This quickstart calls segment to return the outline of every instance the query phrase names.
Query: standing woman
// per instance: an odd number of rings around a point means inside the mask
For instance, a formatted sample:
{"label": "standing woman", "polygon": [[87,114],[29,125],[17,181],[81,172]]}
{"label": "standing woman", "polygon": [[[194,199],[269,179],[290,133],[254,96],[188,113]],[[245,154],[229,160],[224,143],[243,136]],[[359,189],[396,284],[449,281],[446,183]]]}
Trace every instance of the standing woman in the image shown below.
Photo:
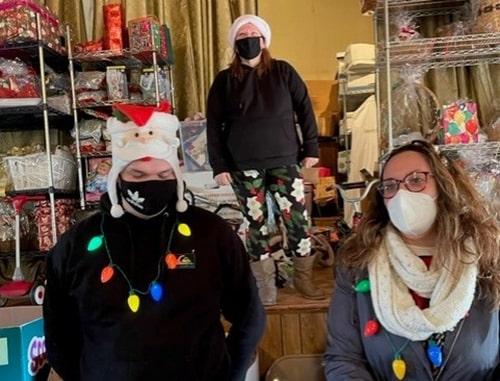
{"label": "standing woman", "polygon": [[342,268],[337,271],[336,287],[328,318],[328,343],[325,358],[325,370],[328,381],[360,380],[453,381],[500,381],[499,351],[500,262],[499,231],[494,215],[490,214],[482,199],[457,164],[437,154],[430,143],[417,141],[391,151],[383,166],[380,185],[366,216],[356,235],[346,242],[341,255]]}
{"label": "standing woman", "polygon": [[[266,21],[256,15],[244,15],[235,20],[229,32],[229,42],[235,53],[234,58],[229,67],[218,74],[209,92],[207,110],[209,155],[215,178],[219,185],[231,184],[238,198],[242,210],[249,223],[249,233],[247,239],[247,248],[252,261],[251,267],[257,281],[261,301],[267,305],[276,304],[275,268],[268,244],[267,213],[265,195],[268,190],[277,202],[287,230],[289,246],[295,269],[294,286],[305,298],[322,299],[324,294],[311,283],[314,259],[311,255],[311,243],[307,231],[307,218],[303,184],[298,163],[309,168],[318,162],[317,128],[310,100],[304,83],[292,66],[284,61],[273,59],[268,50],[271,40],[271,30]],[[296,128],[295,119],[300,127],[301,138]]]}

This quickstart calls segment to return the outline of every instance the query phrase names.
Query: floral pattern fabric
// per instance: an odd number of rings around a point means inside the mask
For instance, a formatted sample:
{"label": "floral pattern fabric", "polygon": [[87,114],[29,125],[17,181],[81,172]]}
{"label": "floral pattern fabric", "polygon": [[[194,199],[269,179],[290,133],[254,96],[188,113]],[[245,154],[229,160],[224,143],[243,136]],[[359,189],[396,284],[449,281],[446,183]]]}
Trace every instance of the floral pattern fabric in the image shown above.
{"label": "floral pattern fabric", "polygon": [[232,172],[233,186],[248,227],[248,232],[246,236],[246,244],[249,255],[255,261],[269,256],[270,250],[268,242],[269,234],[267,223],[268,217],[268,209],[265,196],[267,191],[271,194],[278,207],[282,219],[287,230],[288,247],[292,256],[308,256],[311,252],[311,242],[307,232],[308,219],[305,202],[304,184],[297,165],[261,170],[251,170]]}

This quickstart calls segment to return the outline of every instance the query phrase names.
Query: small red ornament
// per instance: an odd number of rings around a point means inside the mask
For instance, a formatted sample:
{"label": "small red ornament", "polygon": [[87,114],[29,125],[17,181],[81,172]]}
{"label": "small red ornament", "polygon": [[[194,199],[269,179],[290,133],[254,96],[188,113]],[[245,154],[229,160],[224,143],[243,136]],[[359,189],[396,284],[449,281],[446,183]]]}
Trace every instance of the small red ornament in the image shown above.
{"label": "small red ornament", "polygon": [[113,267],[108,265],[102,270],[101,274],[101,278],[100,278],[102,283],[107,283],[114,275],[114,271]]}
{"label": "small red ornament", "polygon": [[174,254],[170,253],[166,255],[165,260],[165,261],[167,268],[172,270],[176,268],[177,266],[177,258]]}
{"label": "small red ornament", "polygon": [[367,337],[373,336],[377,334],[378,333],[380,328],[380,324],[375,320],[370,320],[366,322],[364,329],[364,336]]}

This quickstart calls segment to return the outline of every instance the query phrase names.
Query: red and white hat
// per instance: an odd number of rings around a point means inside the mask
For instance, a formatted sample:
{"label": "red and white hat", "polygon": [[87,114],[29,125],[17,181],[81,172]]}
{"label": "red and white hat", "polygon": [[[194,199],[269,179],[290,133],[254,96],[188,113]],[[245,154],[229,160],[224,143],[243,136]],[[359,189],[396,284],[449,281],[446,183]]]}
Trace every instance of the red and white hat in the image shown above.
{"label": "red and white hat", "polygon": [[108,118],[107,129],[111,137],[112,151],[112,167],[108,175],[107,182],[108,193],[111,203],[111,215],[116,218],[121,217],[124,213],[123,207],[118,203],[117,188],[117,181],[120,173],[127,165],[136,160],[151,158],[166,160],[171,166],[177,178],[177,197],[176,210],[181,213],[187,210],[187,203],[184,199],[184,186],[177,153],[180,142],[176,135],[180,125],[177,117],[169,113],[171,108],[169,102],[162,102],[159,107],[124,104],[115,104],[113,108],[117,116]]}

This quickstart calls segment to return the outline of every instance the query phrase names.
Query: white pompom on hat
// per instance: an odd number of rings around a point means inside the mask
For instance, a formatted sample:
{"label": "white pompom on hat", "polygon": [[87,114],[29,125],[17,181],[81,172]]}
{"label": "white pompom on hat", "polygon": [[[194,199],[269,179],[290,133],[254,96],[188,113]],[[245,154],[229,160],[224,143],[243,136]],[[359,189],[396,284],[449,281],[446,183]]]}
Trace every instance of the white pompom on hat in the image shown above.
{"label": "white pompom on hat", "polygon": [[177,182],[177,196],[176,211],[181,212],[186,211],[188,206],[184,198],[184,184],[178,158],[177,150],[180,143],[176,135],[180,125],[177,117],[169,113],[171,108],[169,102],[162,102],[159,107],[124,104],[117,104],[113,106],[114,111],[129,120],[124,123],[123,118],[115,117],[110,117],[107,122],[107,130],[111,137],[112,153],[112,167],[108,175],[107,182],[108,193],[111,203],[111,215],[116,218],[121,217],[124,213],[123,207],[118,203],[117,182],[119,175],[127,165],[136,160],[152,158],[165,160],[170,164],[176,176]]}
{"label": "white pompom on hat", "polygon": [[228,36],[228,40],[230,45],[234,50],[235,46],[235,42],[238,30],[244,25],[249,23],[255,26],[261,33],[264,38],[266,47],[269,48],[271,41],[271,30],[269,25],[264,19],[260,17],[255,15],[247,14],[239,17],[234,21],[230,29]]}

